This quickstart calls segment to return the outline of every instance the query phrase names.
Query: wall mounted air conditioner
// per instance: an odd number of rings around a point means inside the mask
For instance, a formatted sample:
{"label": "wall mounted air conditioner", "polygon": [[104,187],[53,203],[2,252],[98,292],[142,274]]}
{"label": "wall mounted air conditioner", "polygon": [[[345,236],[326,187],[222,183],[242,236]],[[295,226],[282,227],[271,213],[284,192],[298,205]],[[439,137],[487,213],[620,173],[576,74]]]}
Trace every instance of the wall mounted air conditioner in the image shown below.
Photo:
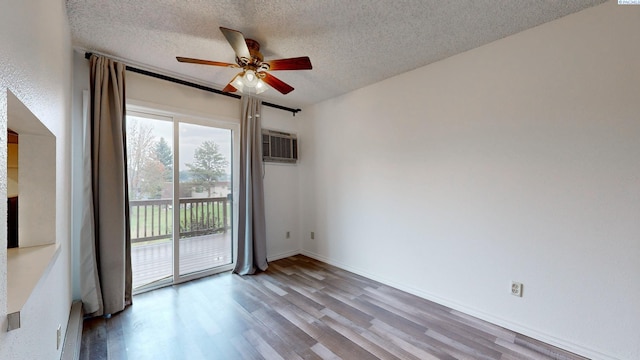
{"label": "wall mounted air conditioner", "polygon": [[297,141],[297,135],[284,132],[266,129],[262,129],[263,149],[263,161],[267,162],[296,163],[298,158]]}

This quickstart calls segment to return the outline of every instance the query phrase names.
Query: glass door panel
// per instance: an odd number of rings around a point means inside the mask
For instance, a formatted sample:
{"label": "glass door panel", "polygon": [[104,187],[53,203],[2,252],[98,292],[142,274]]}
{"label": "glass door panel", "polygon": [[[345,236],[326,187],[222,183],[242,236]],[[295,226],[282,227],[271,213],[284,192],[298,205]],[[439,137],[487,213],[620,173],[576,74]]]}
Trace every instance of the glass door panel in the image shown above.
{"label": "glass door panel", "polygon": [[173,273],[173,218],[172,214],[173,196],[173,119],[129,111],[126,118],[127,126],[126,142],[127,150],[127,162],[130,220],[132,270],[134,291],[145,287],[152,286],[171,281]]}
{"label": "glass door panel", "polygon": [[179,225],[178,266],[179,277],[212,269],[220,266],[232,264],[233,258],[232,233],[232,172],[231,168],[232,158],[232,130],[181,122],[178,125],[179,141],[179,203],[175,217]]}

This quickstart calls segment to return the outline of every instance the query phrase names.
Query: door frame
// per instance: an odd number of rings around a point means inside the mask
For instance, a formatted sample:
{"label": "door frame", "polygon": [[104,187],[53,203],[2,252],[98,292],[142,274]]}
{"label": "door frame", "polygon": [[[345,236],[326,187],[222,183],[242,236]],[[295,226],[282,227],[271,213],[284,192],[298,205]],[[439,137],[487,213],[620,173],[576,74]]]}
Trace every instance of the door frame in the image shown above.
{"label": "door frame", "polygon": [[[174,209],[179,208],[175,206],[179,199],[179,172],[179,136],[174,136],[179,133],[179,123],[184,123],[226,129],[231,130],[232,142],[231,162],[232,198],[232,260],[230,264],[181,276],[179,272],[180,251],[179,246],[179,231],[172,231],[172,243],[173,247],[172,264],[172,275],[169,279],[142,286],[134,290],[134,294],[148,291],[169,285],[177,284],[212,275],[232,270],[235,266],[237,259],[238,200],[239,182],[240,127],[240,120],[227,117],[197,112],[185,109],[127,98],[126,105],[127,112],[137,113],[151,117],[171,118],[173,122],[173,197]],[[173,211],[173,224],[179,224],[179,213]]]}

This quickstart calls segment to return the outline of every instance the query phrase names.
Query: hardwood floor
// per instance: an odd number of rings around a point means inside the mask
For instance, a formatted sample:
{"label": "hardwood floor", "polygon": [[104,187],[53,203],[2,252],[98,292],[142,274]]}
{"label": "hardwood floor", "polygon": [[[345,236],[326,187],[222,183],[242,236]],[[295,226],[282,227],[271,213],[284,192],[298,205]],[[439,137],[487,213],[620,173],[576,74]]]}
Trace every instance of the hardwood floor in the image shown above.
{"label": "hardwood floor", "polygon": [[268,271],[259,275],[242,277],[226,273],[134,296],[134,305],[109,319],[99,318],[85,320],[82,340],[81,359],[334,359],[585,359],[575,355],[442,306],[304,256],[299,255],[270,263]]}

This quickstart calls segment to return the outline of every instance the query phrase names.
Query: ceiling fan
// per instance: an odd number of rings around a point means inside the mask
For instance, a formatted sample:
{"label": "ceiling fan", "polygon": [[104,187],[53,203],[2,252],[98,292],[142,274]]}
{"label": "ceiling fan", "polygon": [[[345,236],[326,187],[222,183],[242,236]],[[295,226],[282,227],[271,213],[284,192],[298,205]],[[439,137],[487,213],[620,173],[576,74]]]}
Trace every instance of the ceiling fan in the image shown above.
{"label": "ceiling fan", "polygon": [[243,69],[226,86],[222,91],[229,92],[237,92],[235,91],[261,93],[267,89],[266,84],[272,87],[283,94],[287,94],[295,89],[269,73],[268,71],[287,70],[307,70],[312,69],[312,65],[308,56],[264,61],[263,56],[260,52],[260,44],[256,41],[252,39],[246,39],[241,32],[223,27],[219,28],[235,52],[236,55],[235,64],[222,62],[181,57],[175,57],[180,62],[236,68]]}

